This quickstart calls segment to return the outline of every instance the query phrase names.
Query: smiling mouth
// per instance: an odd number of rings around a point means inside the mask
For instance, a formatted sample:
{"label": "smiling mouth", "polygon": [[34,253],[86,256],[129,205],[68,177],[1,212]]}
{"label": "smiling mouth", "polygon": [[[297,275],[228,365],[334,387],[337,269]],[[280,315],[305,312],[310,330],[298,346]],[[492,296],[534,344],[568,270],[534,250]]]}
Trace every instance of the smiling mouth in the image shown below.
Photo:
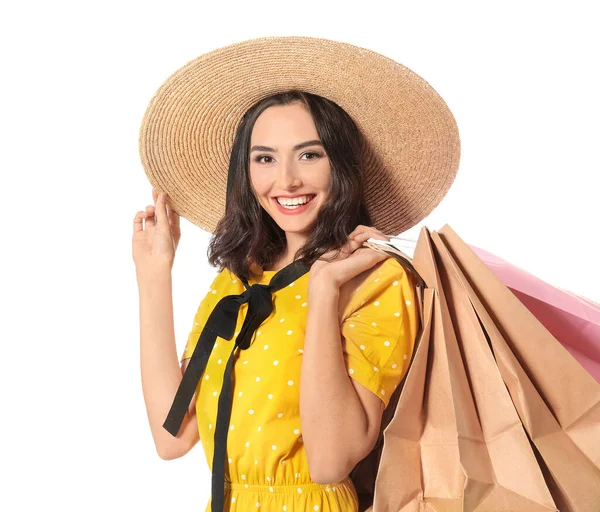
{"label": "smiling mouth", "polygon": [[307,198],[309,199],[297,204],[283,204],[279,202],[278,197],[273,198],[276,203],[281,207],[290,210],[298,209],[299,208],[305,206],[311,202],[316,196],[316,194],[309,194],[300,197]]}

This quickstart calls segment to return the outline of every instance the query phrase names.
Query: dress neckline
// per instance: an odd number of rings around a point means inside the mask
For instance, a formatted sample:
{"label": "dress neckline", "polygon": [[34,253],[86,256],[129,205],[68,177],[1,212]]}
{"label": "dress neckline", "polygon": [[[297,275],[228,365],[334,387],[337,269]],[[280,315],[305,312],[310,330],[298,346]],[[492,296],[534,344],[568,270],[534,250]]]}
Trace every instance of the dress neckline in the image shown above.
{"label": "dress neckline", "polygon": [[[273,275],[275,274],[284,268],[287,268],[285,267],[280,268],[282,269],[274,270],[265,270],[258,266],[259,265],[254,265],[252,268],[259,273],[267,275]],[[290,263],[288,266],[289,266],[292,264]]]}
{"label": "dress neckline", "polygon": [[[265,284],[269,284],[271,280],[276,274],[282,270],[287,267],[284,267],[282,269],[274,270],[264,270],[260,267],[258,265],[254,265],[252,268],[259,274],[258,278],[249,280],[256,283]],[[289,263],[288,268],[290,266],[294,263]]]}

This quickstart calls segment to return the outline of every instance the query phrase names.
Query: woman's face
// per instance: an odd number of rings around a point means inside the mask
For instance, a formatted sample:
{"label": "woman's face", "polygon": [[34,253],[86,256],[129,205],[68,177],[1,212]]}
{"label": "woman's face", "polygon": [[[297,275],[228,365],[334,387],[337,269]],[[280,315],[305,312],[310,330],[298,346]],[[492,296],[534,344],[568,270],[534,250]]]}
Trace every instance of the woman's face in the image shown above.
{"label": "woman's face", "polygon": [[280,105],[269,107],[257,118],[251,135],[250,154],[250,179],[256,195],[261,205],[284,231],[307,234],[313,226],[319,209],[325,203],[329,193],[331,175],[330,162],[320,142],[316,128],[310,114],[302,104]]}

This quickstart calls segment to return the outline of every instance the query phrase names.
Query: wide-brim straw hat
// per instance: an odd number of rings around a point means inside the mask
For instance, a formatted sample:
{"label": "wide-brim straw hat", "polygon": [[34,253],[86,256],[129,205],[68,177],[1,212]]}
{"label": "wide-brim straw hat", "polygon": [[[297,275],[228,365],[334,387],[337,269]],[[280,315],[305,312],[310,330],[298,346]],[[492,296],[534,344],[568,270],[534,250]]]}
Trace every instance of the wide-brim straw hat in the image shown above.
{"label": "wide-brim straw hat", "polygon": [[147,107],[140,130],[139,146],[142,164],[152,186],[167,193],[170,207],[184,218],[211,233],[225,212],[229,160],[236,130],[245,112],[258,101],[273,94],[296,89],[322,96],[338,104],[352,117],[367,142],[362,164],[365,175],[365,200],[374,226],[386,234],[400,234],[418,223],[433,211],[447,193],[457,174],[460,155],[460,141],[456,121],[443,99],[426,81],[410,69],[379,53],[346,43],[321,38],[290,36],[286,37],[264,37],[231,44],[201,55],[173,73],[158,90]]}

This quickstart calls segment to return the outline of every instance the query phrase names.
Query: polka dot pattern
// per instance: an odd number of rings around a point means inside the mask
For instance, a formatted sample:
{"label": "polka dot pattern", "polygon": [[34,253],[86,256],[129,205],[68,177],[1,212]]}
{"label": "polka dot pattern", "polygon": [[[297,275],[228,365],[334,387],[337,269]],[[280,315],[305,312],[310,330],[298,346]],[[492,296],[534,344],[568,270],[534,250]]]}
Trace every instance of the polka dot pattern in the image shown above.
{"label": "polka dot pattern", "polygon": [[[231,489],[231,501],[238,510],[314,510],[328,512],[335,510],[354,510],[356,505],[351,482],[321,486],[321,493],[308,486],[316,484],[311,480],[302,433],[299,410],[300,376],[304,352],[304,336],[310,305],[307,301],[309,273],[275,293],[273,312],[254,334],[249,348],[234,355],[232,405],[227,444],[228,463],[226,471],[239,490]],[[379,271],[366,278],[347,305],[341,320],[342,345],[348,376],[374,393],[387,405],[391,395],[405,373],[412,351],[414,295],[403,269],[392,257],[379,264]],[[197,390],[196,413],[201,444],[210,468],[214,451],[214,439],[219,397],[223,381],[224,368],[231,355],[235,338],[228,340],[218,337]],[[218,274],[196,312],[181,360],[191,357],[207,319],[217,302],[227,295],[241,294],[245,286],[226,269]],[[235,336],[241,331],[247,308],[246,303],[240,307]],[[256,282],[267,284],[275,272],[265,272]],[[252,491],[253,486],[265,487],[260,493]],[[284,492],[280,486],[290,490]]]}
{"label": "polka dot pattern", "polygon": [[344,353],[349,376],[379,397],[387,407],[394,390],[405,375],[408,368],[408,355],[412,354],[419,322],[417,310],[412,306],[416,298],[415,290],[410,278],[398,261],[393,258],[388,258],[381,263],[379,269],[367,277],[353,296],[345,310],[341,328],[344,347]]}

